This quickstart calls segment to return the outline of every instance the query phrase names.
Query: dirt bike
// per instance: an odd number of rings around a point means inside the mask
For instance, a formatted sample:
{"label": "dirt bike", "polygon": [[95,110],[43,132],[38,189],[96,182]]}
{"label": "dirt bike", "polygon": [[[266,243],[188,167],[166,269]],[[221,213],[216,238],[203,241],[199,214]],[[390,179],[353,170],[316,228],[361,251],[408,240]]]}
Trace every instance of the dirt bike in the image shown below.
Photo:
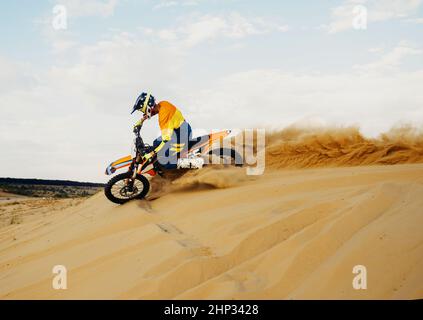
{"label": "dirt bike", "polygon": [[[129,166],[128,171],[117,175],[111,178],[106,185],[104,191],[107,198],[111,201],[118,204],[123,204],[134,199],[144,199],[150,190],[150,180],[157,175],[164,176],[166,171],[170,171],[181,170],[186,171],[187,169],[166,169],[159,163],[157,154],[146,161],[143,156],[153,151],[154,147],[144,143],[140,133],[143,123],[143,119],[135,125],[133,130],[135,135],[134,144],[134,151],[135,155],[130,155],[121,158],[111,163],[106,169],[106,175],[112,175],[118,170]],[[216,158],[212,162],[210,157],[215,157],[220,159],[220,164],[227,166],[229,165],[242,166],[243,160],[240,154],[233,148],[217,147],[213,147],[216,142],[220,141],[231,133],[230,129],[190,139],[188,142],[188,149],[180,156],[189,158],[202,157],[205,161],[204,167],[212,164],[216,164]]]}

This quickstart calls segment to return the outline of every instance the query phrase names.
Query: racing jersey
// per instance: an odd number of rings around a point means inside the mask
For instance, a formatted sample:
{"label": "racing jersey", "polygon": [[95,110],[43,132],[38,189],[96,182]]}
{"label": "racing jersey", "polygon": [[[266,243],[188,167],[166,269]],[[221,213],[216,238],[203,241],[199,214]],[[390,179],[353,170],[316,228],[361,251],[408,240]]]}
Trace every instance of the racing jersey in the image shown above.
{"label": "racing jersey", "polygon": [[162,101],[157,104],[161,107],[158,114],[159,118],[159,125],[161,130],[162,136],[162,142],[155,150],[157,153],[164,146],[165,142],[171,140],[171,138],[173,131],[181,126],[185,120],[181,113],[174,105],[167,101]]}

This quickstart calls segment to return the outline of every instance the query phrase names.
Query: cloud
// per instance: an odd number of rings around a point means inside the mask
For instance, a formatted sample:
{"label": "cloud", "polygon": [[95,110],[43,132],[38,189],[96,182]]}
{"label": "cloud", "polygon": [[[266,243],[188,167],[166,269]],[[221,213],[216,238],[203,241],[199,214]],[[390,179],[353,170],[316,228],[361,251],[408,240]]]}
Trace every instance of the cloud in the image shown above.
{"label": "cloud", "polygon": [[368,15],[367,19],[367,23],[385,21],[393,19],[402,19],[410,16],[418,12],[418,10],[423,1],[421,0],[346,0],[343,4],[331,9],[331,21],[329,25],[325,26],[325,29],[330,33],[336,33],[352,29],[353,27],[353,21],[357,13],[353,10],[359,5],[364,6],[367,10]]}
{"label": "cloud", "polygon": [[423,68],[412,71],[405,71],[400,66],[413,56],[422,54],[422,49],[405,42],[401,42],[380,56],[377,60],[367,64],[353,66],[351,70],[337,73],[325,72],[304,73],[300,72],[288,72],[278,69],[257,69],[230,74],[222,77],[206,88],[200,87],[196,90],[191,88],[191,93],[180,90],[179,94],[183,95],[191,115],[195,114],[195,119],[201,123],[218,123],[220,128],[237,126],[254,127],[261,125],[285,126],[304,118],[315,117],[337,125],[360,125],[366,134],[375,135],[388,129],[399,121],[413,122],[423,126],[423,93],[419,88],[423,80]]}
{"label": "cloud", "polygon": [[211,41],[218,38],[241,39],[249,36],[266,34],[272,32],[285,32],[289,30],[288,26],[269,21],[261,17],[249,18],[245,17],[237,13],[233,13],[226,15],[197,15],[186,18],[184,18],[182,24],[179,24],[175,27],[156,30],[149,28],[142,29],[146,35],[155,36],[164,41],[172,41],[176,44],[186,47],[193,47],[205,42]]}
{"label": "cloud", "polygon": [[[70,18],[71,19],[83,17],[94,17],[96,16],[105,18],[113,15],[115,9],[118,3],[118,0],[54,0],[54,4],[49,12],[48,11],[45,15],[34,20],[35,26],[40,29],[43,38],[50,46],[53,54],[64,54],[68,53],[70,49],[74,48],[79,44],[75,36],[68,26]],[[66,15],[65,15],[67,27],[58,29],[53,27],[53,23],[58,14],[54,9],[54,5],[64,6]],[[62,11],[60,9],[60,15],[62,15]]]}
{"label": "cloud", "polygon": [[366,134],[375,135],[388,129],[399,121],[420,121],[419,125],[423,125],[423,94],[419,87],[423,80],[423,70],[411,72],[398,72],[392,77],[387,77],[381,74],[340,73],[336,74],[312,74],[290,73],[275,69],[258,69],[249,71],[236,73],[222,78],[213,85],[198,91],[189,103],[198,106],[199,121],[203,117],[202,121],[217,124],[222,128],[227,127],[245,127],[270,126],[283,127],[304,118],[316,117],[334,125],[359,125]]}
{"label": "cloud", "polygon": [[115,9],[118,3],[118,0],[57,0],[56,4],[64,5],[66,8],[70,17],[86,17],[93,16],[108,17],[113,15]]}
{"label": "cloud", "polygon": [[153,9],[154,10],[166,9],[167,8],[179,6],[195,6],[199,4],[203,0],[163,0],[165,1],[161,1],[154,6]]}
{"label": "cloud", "polygon": [[391,19],[402,18],[407,17],[416,13],[421,5],[423,0],[374,0],[373,2],[369,1],[369,7],[370,13],[369,13],[371,21],[383,21]]}
{"label": "cloud", "polygon": [[411,23],[418,24],[423,24],[423,18],[415,18],[413,19],[407,19],[406,21]]}
{"label": "cloud", "polygon": [[[29,65],[25,63],[19,63],[1,56],[0,57],[0,94],[13,91],[18,89],[20,90],[24,90],[32,85],[37,82],[37,77],[33,74],[31,69]],[[3,102],[2,105],[6,105]]]}
{"label": "cloud", "polygon": [[367,51],[374,54],[378,53],[382,53],[384,50],[384,48],[380,47],[375,47],[371,48]]}
{"label": "cloud", "polygon": [[64,30],[56,30],[52,27],[50,18],[36,20],[36,24],[39,28],[43,39],[50,48],[52,53],[55,55],[62,55],[67,53],[78,45],[77,37],[68,29]]}
{"label": "cloud", "polygon": [[389,52],[385,54],[378,60],[374,62],[368,64],[364,64],[355,66],[355,69],[361,72],[367,72],[365,73],[374,72],[378,72],[391,71],[399,68],[403,62],[408,56],[419,55],[423,54],[423,50],[414,46],[407,42],[401,42]]}

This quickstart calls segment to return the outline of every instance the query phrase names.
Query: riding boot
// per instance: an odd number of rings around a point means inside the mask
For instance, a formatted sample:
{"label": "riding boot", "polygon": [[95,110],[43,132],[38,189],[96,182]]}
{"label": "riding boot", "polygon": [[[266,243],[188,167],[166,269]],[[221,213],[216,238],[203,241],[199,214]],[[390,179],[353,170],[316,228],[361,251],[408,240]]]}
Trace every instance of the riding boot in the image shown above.
{"label": "riding boot", "polygon": [[178,158],[177,168],[180,169],[200,169],[203,167],[204,163],[204,159],[202,158],[180,158],[179,160]]}

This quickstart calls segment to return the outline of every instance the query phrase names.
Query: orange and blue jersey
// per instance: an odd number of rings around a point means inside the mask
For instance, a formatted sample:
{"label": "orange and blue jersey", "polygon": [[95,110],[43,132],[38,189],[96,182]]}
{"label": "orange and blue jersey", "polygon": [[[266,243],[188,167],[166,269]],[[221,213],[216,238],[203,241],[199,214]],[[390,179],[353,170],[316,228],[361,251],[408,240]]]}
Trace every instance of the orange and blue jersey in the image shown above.
{"label": "orange and blue jersey", "polygon": [[166,101],[162,101],[157,105],[161,106],[158,114],[159,118],[159,124],[162,134],[162,140],[166,141],[170,140],[174,130],[179,128],[185,120],[180,111],[174,105]]}
{"label": "orange and blue jersey", "polygon": [[167,141],[171,140],[174,130],[179,129],[185,120],[180,111],[174,105],[167,101],[162,101],[157,104],[161,107],[158,114],[159,118],[159,125],[161,130],[162,136],[162,141],[159,146],[155,149],[156,153],[161,150]]}

